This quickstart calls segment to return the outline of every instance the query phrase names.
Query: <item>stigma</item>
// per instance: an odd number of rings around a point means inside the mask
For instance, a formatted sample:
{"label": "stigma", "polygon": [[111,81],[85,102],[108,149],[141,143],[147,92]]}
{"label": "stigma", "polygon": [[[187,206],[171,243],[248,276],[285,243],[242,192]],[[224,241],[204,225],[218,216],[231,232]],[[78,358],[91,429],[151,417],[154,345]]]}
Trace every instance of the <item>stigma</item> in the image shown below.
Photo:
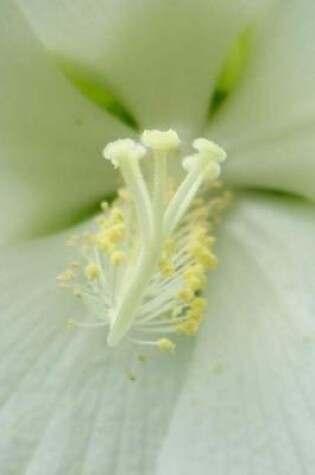
{"label": "stigma", "polygon": [[174,353],[177,336],[193,336],[198,332],[207,302],[203,294],[208,272],[217,266],[217,259],[214,252],[215,234],[221,213],[230,201],[231,197],[218,180],[226,154],[224,150],[212,141],[200,137],[193,141],[191,154],[181,158],[184,174],[180,183],[169,176],[169,163],[180,155],[181,141],[175,131],[144,130],[139,142],[129,139],[121,139],[108,144],[104,149],[102,156],[121,172],[125,186],[119,190],[116,198],[112,203],[104,202],[91,230],[70,238],[69,244],[77,248],[78,256],[58,278],[60,285],[71,290],[86,306],[88,311],[85,321],[70,321],[74,325],[94,328],[103,327],[106,332],[108,346],[115,347],[126,340],[136,344],[155,347],[162,352]]}

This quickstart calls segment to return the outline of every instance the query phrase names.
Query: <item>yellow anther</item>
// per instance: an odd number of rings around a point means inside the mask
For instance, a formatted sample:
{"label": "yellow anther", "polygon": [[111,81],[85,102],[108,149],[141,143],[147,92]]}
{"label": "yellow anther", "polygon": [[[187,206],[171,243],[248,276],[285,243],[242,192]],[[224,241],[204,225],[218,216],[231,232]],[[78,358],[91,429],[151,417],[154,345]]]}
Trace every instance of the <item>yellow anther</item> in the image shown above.
{"label": "yellow anther", "polygon": [[113,252],[114,248],[114,247],[113,243],[109,240],[107,236],[103,234],[96,236],[96,244],[100,250],[104,252],[109,253]]}
{"label": "yellow anther", "polygon": [[174,130],[171,129],[167,131],[151,130],[145,130],[141,136],[141,140],[144,145],[152,149],[159,150],[170,150],[178,147],[180,143],[180,140],[177,134]]}
{"label": "yellow anther", "polygon": [[215,268],[218,262],[216,257],[207,247],[203,245],[198,243],[191,246],[190,249],[197,263],[208,268]]}
{"label": "yellow anther", "polygon": [[73,294],[74,292],[74,295],[78,298],[82,298],[82,291],[78,290],[79,289],[74,289]]}
{"label": "yellow anther", "polygon": [[163,352],[167,352],[174,353],[176,346],[170,339],[165,338],[161,338],[155,342],[155,346],[161,351]]}
{"label": "yellow anther", "polygon": [[117,250],[115,252],[114,250],[110,256],[111,263],[113,266],[117,266],[121,264],[124,260],[126,256],[124,252]]}
{"label": "yellow anther", "polygon": [[193,237],[195,240],[198,240],[206,244],[211,245],[215,243],[215,238],[209,234],[209,227],[205,225],[200,224],[196,226],[195,226],[192,231]]}
{"label": "yellow anther", "polygon": [[194,310],[203,310],[207,305],[207,300],[201,297],[196,297],[191,303],[191,309]]}
{"label": "yellow anther", "polygon": [[115,243],[122,239],[124,237],[126,230],[126,228],[124,224],[115,224],[110,227],[109,228],[106,234],[106,237],[113,243]]}
{"label": "yellow anther", "polygon": [[85,272],[86,276],[90,281],[99,277],[101,271],[99,266],[95,263],[94,262],[90,262],[85,268]]}
{"label": "yellow anther", "polygon": [[204,283],[204,280],[196,275],[191,275],[190,277],[186,279],[187,285],[193,292],[195,292],[203,287]]}
{"label": "yellow anther", "polygon": [[193,321],[198,323],[198,324],[202,321],[203,317],[202,311],[200,310],[192,310],[187,313],[187,317],[189,321]]}
{"label": "yellow anther", "polygon": [[183,301],[186,302],[190,302],[193,298],[195,295],[195,293],[193,289],[188,286],[181,289],[178,294],[178,298]]}
{"label": "yellow anther", "polygon": [[159,269],[161,273],[164,277],[170,277],[174,274],[175,270],[174,266],[170,260],[168,258],[164,257],[162,258],[161,258],[158,264]]}
{"label": "yellow anther", "polygon": [[218,260],[217,258],[212,252],[208,251],[206,253],[206,251],[201,254],[197,256],[196,257],[196,261],[201,264],[210,269],[214,269],[217,265],[218,264]]}
{"label": "yellow anther", "polygon": [[196,277],[204,282],[205,277],[204,274],[204,268],[203,266],[199,264],[195,264],[188,268],[183,272],[183,276],[185,279],[185,280],[189,281],[189,279]]}
{"label": "yellow anther", "polygon": [[191,336],[195,335],[198,331],[199,327],[199,322],[195,320],[190,319],[178,325],[177,330],[179,334],[187,336]]}

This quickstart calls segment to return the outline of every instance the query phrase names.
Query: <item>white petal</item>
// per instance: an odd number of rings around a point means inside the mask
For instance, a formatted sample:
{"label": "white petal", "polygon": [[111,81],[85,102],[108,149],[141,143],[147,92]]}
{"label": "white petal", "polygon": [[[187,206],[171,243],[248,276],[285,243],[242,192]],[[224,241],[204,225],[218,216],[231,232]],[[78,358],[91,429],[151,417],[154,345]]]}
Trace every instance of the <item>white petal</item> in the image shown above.
{"label": "white petal", "polygon": [[221,263],[217,275],[213,275],[208,290],[209,305],[206,320],[196,342],[195,352],[181,392],[161,458],[159,475],[209,474],[222,475],[313,475],[315,463],[315,404],[314,400],[315,382],[315,299],[314,295],[315,281],[315,208],[302,202],[277,198],[253,198],[242,204],[228,221],[219,240]]}
{"label": "white petal", "polygon": [[227,177],[232,184],[280,189],[315,198],[315,73],[315,3],[311,0],[293,0],[286,2],[278,2],[278,6],[271,15],[266,17],[254,36],[250,60],[241,85],[234,92],[210,127],[209,134],[227,148],[230,158],[227,168]]}
{"label": "white petal", "polygon": [[46,44],[59,55],[75,60],[101,73],[125,101],[129,108],[136,116],[143,127],[174,127],[183,131],[196,130],[206,122],[210,97],[221,65],[229,46],[241,31],[246,28],[253,16],[269,0],[258,0],[251,2],[244,0],[183,0],[170,1],[166,0],[131,0],[83,0],[54,2],[38,0],[19,0],[34,27]]}
{"label": "white petal", "polygon": [[101,156],[101,151],[106,142],[114,138],[130,134],[130,130],[90,103],[73,88],[61,73],[36,38],[22,15],[11,1],[3,0],[0,6],[0,54],[1,58],[0,111],[0,164],[1,168],[0,199],[0,217],[1,239],[15,234],[42,232],[57,225],[69,221],[73,216],[84,212],[114,188],[115,180],[110,166],[106,167]]}
{"label": "white petal", "polygon": [[103,331],[78,329],[69,331],[65,323],[68,317],[79,317],[83,310],[57,288],[54,276],[63,269],[69,255],[69,249],[64,247],[64,235],[32,242],[16,248],[3,250],[0,255],[0,434],[1,469],[2,474],[48,475],[65,474],[69,475],[142,474],[154,473],[155,460],[169,423],[169,419],[184,376],[189,353],[179,352],[174,358],[161,355],[152,355],[146,363],[138,363],[138,380],[132,383],[125,378],[125,369],[132,369],[138,351],[130,351],[125,354],[106,348],[106,336]]}

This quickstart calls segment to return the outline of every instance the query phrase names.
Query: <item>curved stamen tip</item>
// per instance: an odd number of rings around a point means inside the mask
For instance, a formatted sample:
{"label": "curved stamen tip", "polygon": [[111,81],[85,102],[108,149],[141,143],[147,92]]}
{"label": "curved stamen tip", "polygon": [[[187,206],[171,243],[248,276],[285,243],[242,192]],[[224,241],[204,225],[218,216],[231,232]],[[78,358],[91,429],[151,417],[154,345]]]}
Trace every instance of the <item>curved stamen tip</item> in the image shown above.
{"label": "curved stamen tip", "polygon": [[193,148],[203,155],[208,156],[208,158],[219,162],[223,162],[226,159],[227,155],[224,149],[212,141],[202,138],[198,138],[193,141]]}
{"label": "curved stamen tip", "polygon": [[170,150],[176,148],[180,145],[180,140],[177,133],[174,130],[170,129],[168,131],[150,130],[146,130],[142,133],[141,137],[141,141],[146,147],[157,150]]}
{"label": "curved stamen tip", "polygon": [[109,143],[103,150],[103,157],[111,161],[115,168],[119,167],[122,161],[127,160],[140,160],[146,153],[146,149],[140,144],[131,139],[120,139]]}
{"label": "curved stamen tip", "polygon": [[200,154],[196,154],[189,156],[185,157],[182,161],[182,165],[184,169],[188,172],[192,171],[194,169],[199,169],[202,171],[204,178],[207,178],[212,181],[217,179],[220,175],[221,171],[221,167],[219,163],[211,156]]}

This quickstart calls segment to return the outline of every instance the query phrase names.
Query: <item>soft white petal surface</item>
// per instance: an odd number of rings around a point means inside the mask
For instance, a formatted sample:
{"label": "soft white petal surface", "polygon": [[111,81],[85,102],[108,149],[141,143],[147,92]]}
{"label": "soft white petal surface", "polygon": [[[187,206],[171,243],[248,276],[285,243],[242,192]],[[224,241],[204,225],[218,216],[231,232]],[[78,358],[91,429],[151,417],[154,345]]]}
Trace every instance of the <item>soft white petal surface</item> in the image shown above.
{"label": "soft white petal surface", "polygon": [[64,291],[57,287],[55,278],[71,256],[64,246],[65,235],[47,238],[12,249],[4,249],[0,254],[0,440],[1,475],[106,475],[134,475],[154,473],[155,461],[185,374],[185,367],[190,354],[179,351],[175,358],[153,353],[146,363],[138,363],[138,381],[129,382],[124,374],[126,369],[133,369],[132,361],[136,359],[137,352],[111,351],[106,347],[106,335],[103,330],[69,329],[66,324],[67,317],[79,317],[83,309]]}
{"label": "soft white petal surface", "polygon": [[269,3],[269,0],[175,0],[84,0],[51,2],[50,0],[19,0],[34,28],[46,44],[56,53],[76,61],[100,73],[124,101],[143,127],[174,127],[188,133],[198,130],[200,126],[205,124],[208,111],[209,101],[220,67],[230,45],[243,30],[262,7]]}
{"label": "soft white petal surface", "polygon": [[207,292],[209,303],[206,320],[198,337],[190,365],[172,421],[161,458],[159,475],[213,474],[218,475],[313,475],[315,463],[315,293],[315,210],[312,206],[282,198],[254,199],[240,204],[224,227],[219,245],[221,262],[217,275],[212,279]]}
{"label": "soft white petal surface", "polygon": [[[267,473],[281,475],[311,475],[315,461],[314,391],[315,333],[314,310],[314,256],[315,210],[309,205],[279,198],[265,199],[250,196],[247,201],[236,206],[223,229],[219,245],[222,265],[212,277],[208,292],[210,302],[207,317],[192,355],[193,343],[179,347],[175,358],[159,355],[149,358],[137,383],[128,382],[123,375],[132,355],[106,349],[104,332],[66,329],[65,318],[80,315],[82,309],[56,287],[55,276],[64,266],[70,251],[62,246],[66,236],[47,238],[3,251],[0,255],[0,356],[0,440],[1,468],[5,474],[56,475],[146,474],[181,475],[195,473],[208,475],[210,469],[217,475],[263,475]],[[159,471],[155,466],[160,457]]]}
{"label": "soft white petal surface", "polygon": [[116,184],[110,164],[106,167],[101,157],[102,146],[109,140],[117,137],[130,135],[130,130],[84,99],[63,76],[35,36],[21,13],[12,1],[3,0],[0,6],[0,46],[1,68],[0,95],[0,162],[1,166],[0,187],[0,237],[3,239],[17,234],[42,232],[46,229],[63,223],[89,208],[108,192],[113,190]]}
{"label": "soft white petal surface", "polygon": [[264,20],[253,36],[252,49],[247,68],[240,84],[210,126],[209,136],[218,140],[228,150],[230,159],[227,168],[226,176],[233,184],[281,189],[315,198],[315,18],[315,2],[311,0],[289,0],[282,2],[278,2],[278,6]]}

